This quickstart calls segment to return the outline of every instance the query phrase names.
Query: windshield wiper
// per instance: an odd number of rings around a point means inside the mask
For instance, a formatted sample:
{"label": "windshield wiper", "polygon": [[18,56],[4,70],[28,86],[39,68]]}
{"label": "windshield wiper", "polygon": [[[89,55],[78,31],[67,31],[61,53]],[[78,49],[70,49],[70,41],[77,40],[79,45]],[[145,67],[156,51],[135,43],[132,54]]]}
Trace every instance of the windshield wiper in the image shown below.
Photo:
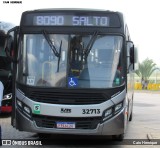
{"label": "windshield wiper", "polygon": [[59,72],[59,65],[61,57],[61,51],[62,43],[62,39],[61,41],[59,51],[58,63],[57,68],[57,72]]}
{"label": "windshield wiper", "polygon": [[86,57],[87,57],[96,39],[98,34],[98,31],[95,31],[92,36],[89,42],[88,41],[88,45],[87,45],[85,53]]}
{"label": "windshield wiper", "polygon": [[57,50],[55,46],[53,44],[49,37],[49,36],[45,30],[43,30],[43,35],[48,43],[52,50],[55,55],[55,56],[60,57],[60,55]]}

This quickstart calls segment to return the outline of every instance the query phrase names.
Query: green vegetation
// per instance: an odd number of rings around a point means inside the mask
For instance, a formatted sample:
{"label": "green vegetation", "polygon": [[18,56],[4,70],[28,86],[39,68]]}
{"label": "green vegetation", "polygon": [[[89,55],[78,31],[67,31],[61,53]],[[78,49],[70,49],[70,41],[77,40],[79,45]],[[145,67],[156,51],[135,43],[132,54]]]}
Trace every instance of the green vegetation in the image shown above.
{"label": "green vegetation", "polygon": [[156,66],[156,65],[153,61],[152,59],[147,58],[143,61],[141,62],[143,63],[139,63],[139,69],[134,72],[140,77],[142,86],[142,89],[145,89],[147,86],[149,82],[149,79],[153,72],[158,69]]}

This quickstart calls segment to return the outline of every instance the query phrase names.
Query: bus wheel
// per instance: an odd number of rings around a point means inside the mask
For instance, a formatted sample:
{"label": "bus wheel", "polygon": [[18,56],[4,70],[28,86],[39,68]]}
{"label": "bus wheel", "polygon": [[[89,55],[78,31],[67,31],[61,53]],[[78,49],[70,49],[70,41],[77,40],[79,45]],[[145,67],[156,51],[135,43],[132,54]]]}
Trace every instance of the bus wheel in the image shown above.
{"label": "bus wheel", "polygon": [[124,137],[124,134],[119,134],[121,135],[113,135],[112,138],[117,141],[123,141]]}
{"label": "bus wheel", "polygon": [[132,112],[134,111],[131,111],[130,118],[129,116],[129,121],[132,121],[133,113]]}

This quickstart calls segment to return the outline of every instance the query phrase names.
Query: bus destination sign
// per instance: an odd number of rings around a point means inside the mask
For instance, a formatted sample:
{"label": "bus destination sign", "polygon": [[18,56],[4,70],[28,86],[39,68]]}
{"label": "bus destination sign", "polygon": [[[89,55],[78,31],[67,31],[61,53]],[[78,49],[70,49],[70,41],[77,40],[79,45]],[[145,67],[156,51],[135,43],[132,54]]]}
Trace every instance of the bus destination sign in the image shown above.
{"label": "bus destination sign", "polygon": [[40,26],[87,26],[104,27],[108,27],[109,25],[109,18],[105,16],[82,16],[66,15],[37,15],[39,16],[34,16],[33,21],[33,25]]}

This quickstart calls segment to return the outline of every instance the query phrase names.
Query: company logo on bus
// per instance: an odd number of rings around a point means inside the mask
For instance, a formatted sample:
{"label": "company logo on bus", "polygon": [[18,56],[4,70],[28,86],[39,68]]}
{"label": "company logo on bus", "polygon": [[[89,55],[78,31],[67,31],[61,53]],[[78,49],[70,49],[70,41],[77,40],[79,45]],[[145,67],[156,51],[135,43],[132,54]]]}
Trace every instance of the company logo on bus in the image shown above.
{"label": "company logo on bus", "polygon": [[61,108],[61,113],[71,113],[71,109],[65,108]]}

